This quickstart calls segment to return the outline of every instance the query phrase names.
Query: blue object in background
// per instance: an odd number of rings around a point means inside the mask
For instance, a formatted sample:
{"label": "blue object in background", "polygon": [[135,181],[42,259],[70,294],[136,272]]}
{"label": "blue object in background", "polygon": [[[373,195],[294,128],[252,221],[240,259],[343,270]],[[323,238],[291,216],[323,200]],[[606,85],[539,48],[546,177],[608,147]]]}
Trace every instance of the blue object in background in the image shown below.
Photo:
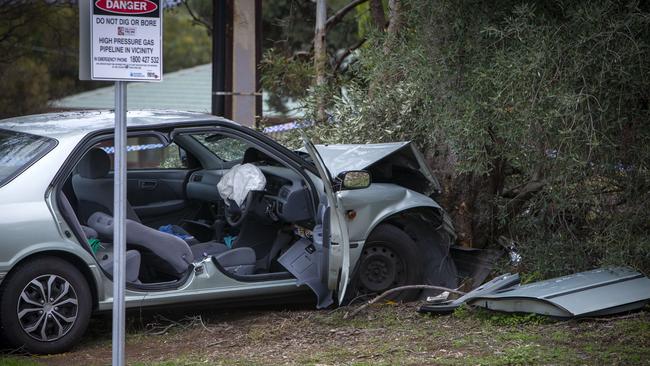
{"label": "blue object in background", "polygon": [[174,235],[184,240],[194,239],[193,238],[193,236],[181,231],[177,230],[177,227],[174,225],[169,224],[169,225],[160,226],[159,231]]}
{"label": "blue object in background", "polygon": [[224,239],[224,244],[230,249],[231,249],[233,245],[235,240],[236,240],[237,236],[226,236],[222,239]]}

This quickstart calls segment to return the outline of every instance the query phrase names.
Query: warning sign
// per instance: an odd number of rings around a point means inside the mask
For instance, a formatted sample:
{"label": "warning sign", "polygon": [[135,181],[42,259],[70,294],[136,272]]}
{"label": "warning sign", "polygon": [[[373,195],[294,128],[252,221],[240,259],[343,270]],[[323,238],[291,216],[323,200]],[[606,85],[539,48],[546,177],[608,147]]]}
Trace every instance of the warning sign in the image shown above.
{"label": "warning sign", "polygon": [[91,7],[91,33],[91,80],[153,81],[162,81],[162,11],[159,0],[91,0],[95,2]]}

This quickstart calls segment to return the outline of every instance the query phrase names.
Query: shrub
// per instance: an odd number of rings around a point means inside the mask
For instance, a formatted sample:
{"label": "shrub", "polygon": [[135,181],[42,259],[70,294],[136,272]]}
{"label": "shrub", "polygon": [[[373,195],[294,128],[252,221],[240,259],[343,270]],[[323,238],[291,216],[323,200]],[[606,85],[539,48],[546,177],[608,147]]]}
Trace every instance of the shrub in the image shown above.
{"label": "shrub", "polygon": [[314,126],[309,132],[317,142],[363,143],[383,141],[414,140],[425,150],[429,161],[446,187],[442,201],[455,220],[461,244],[480,247],[495,244],[501,236],[516,241],[522,250],[524,269],[547,277],[607,264],[627,264],[649,272],[650,268],[650,181],[648,171],[650,132],[648,125],[650,97],[650,16],[647,4],[630,1],[479,2],[468,0],[404,1],[404,25],[397,35],[371,34],[351,71],[353,78],[332,78],[330,109],[334,122]]}

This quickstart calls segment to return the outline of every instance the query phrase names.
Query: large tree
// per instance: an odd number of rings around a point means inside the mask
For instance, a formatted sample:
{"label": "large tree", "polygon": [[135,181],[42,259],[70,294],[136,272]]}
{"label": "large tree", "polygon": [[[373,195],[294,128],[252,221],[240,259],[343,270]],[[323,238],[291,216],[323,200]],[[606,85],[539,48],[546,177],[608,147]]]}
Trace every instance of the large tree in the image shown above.
{"label": "large tree", "polygon": [[520,243],[528,270],[539,274],[564,273],[607,263],[624,263],[650,270],[650,176],[647,165],[650,158],[650,108],[650,16],[648,3],[629,1],[520,2],[503,0],[498,2],[389,0],[387,30],[368,33],[368,40],[358,53],[347,78],[334,78],[329,111],[337,123],[319,125],[312,130],[315,139],[325,142],[359,142],[414,140],[427,152],[428,160],[444,183],[445,193],[439,198],[452,214],[459,234],[459,244],[476,247]]}

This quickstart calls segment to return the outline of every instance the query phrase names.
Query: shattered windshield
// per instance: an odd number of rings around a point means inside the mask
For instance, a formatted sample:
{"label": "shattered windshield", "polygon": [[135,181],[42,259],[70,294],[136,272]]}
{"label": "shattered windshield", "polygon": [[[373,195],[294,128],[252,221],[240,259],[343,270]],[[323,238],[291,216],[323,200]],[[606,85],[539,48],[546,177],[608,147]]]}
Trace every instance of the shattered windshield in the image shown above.
{"label": "shattered windshield", "polygon": [[250,146],[243,141],[239,139],[234,138],[219,134],[196,134],[192,136],[195,139],[207,148],[212,153],[220,159],[226,162],[243,160],[244,155],[246,151]]}

